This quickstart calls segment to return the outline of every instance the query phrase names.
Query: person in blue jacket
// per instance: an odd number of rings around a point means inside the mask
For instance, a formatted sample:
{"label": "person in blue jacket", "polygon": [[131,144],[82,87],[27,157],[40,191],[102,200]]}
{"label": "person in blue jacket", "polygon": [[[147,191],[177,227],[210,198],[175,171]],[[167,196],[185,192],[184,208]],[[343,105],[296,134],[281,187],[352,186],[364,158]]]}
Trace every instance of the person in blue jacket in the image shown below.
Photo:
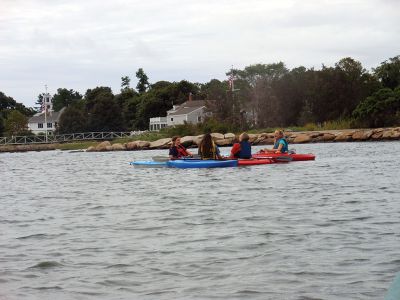
{"label": "person in blue jacket", "polygon": [[281,130],[276,130],[274,133],[274,145],[272,149],[270,149],[266,148],[260,151],[261,152],[283,153],[288,153],[288,143],[286,139],[284,137],[283,131]]}
{"label": "person in blue jacket", "polygon": [[251,149],[251,145],[249,141],[249,135],[245,132],[243,132],[239,137],[239,143],[235,143],[232,148],[231,151],[230,158],[234,158],[249,159],[252,157]]}

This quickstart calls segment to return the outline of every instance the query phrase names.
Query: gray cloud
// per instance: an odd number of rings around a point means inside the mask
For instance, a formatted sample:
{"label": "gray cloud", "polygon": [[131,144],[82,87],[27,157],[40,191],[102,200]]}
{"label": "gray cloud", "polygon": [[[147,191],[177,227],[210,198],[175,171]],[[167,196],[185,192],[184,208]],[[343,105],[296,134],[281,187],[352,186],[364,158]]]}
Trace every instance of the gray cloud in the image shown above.
{"label": "gray cloud", "polygon": [[204,82],[214,78],[225,79],[225,72],[233,65],[239,68],[255,63],[268,63],[283,61],[291,68],[301,65],[319,68],[321,64],[332,65],[340,59],[349,56],[361,61],[366,68],[376,67],[381,62],[398,54],[400,21],[398,17],[399,1],[391,0],[339,0],[335,1],[305,0],[274,0],[270,1],[258,0],[241,1],[237,0],[204,0],[131,1],[117,0],[104,3],[99,1],[55,0],[0,0],[0,90],[29,106],[33,105],[37,95],[48,85],[53,94],[58,87],[72,88],[83,92],[98,85],[110,86],[118,93],[121,76],[130,75],[134,82],[134,74],[139,67],[143,67],[152,81],[186,79],[191,81]]}

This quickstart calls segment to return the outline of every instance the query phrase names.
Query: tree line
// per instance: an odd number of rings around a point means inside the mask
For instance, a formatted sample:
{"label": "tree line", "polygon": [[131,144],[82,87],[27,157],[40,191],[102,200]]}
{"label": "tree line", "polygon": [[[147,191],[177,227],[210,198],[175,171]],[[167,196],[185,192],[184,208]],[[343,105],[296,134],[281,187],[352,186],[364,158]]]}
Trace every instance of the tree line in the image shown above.
{"label": "tree line", "polygon": [[[213,79],[206,83],[194,83],[184,80],[177,82],[160,81],[150,84],[149,79],[143,69],[138,69],[136,73],[137,83],[136,88],[131,87],[129,76],[121,77],[121,87],[119,92],[114,94],[110,87],[97,87],[90,89],[83,95],[73,89],[59,88],[53,96],[53,108],[57,111],[65,107],[59,123],[58,133],[66,133],[92,131],[124,131],[148,129],[150,117],[165,116],[169,109],[188,100],[189,93],[194,100],[210,100],[208,110],[212,113],[210,118],[205,121],[233,131],[254,128],[302,126],[309,123],[318,124],[333,121],[347,120],[351,127],[377,127],[400,125],[400,55],[385,61],[368,72],[359,61],[349,57],[342,59],[330,67],[324,65],[318,70],[301,66],[289,70],[283,62],[268,64],[254,64],[241,69],[232,69],[227,72],[228,80]],[[26,118],[34,114],[34,110],[26,107],[0,92],[0,134],[13,134],[27,129],[22,126],[16,126],[13,120],[22,115]],[[43,100],[43,93],[37,99],[38,106]]]}

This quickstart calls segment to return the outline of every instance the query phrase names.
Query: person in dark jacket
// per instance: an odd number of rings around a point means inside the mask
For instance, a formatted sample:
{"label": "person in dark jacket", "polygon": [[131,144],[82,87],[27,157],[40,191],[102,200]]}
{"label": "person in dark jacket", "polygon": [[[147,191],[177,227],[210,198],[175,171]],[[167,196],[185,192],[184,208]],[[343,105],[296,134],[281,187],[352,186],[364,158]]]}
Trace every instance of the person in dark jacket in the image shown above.
{"label": "person in dark jacket", "polygon": [[231,150],[230,158],[235,158],[250,159],[252,156],[251,149],[251,145],[249,141],[249,135],[245,132],[243,132],[239,137],[239,142],[234,144]]}

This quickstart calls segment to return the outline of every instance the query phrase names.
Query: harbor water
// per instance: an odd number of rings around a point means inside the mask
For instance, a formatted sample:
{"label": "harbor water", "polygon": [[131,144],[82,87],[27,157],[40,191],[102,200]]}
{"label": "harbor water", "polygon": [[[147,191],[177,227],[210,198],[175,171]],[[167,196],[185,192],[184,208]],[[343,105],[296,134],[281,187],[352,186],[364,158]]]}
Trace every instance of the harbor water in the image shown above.
{"label": "harbor water", "polygon": [[[359,299],[383,299],[391,281],[400,270],[400,142],[392,142],[332,143],[293,145],[299,153],[314,153],[317,160],[233,168],[208,169],[135,168],[128,163],[133,160],[149,160],[153,156],[167,154],[167,150],[92,153],[60,151],[15,153],[0,153],[0,299],[11,300],[30,299],[259,299],[322,299],[326,300]],[[228,153],[229,148],[222,148],[222,152]]]}

